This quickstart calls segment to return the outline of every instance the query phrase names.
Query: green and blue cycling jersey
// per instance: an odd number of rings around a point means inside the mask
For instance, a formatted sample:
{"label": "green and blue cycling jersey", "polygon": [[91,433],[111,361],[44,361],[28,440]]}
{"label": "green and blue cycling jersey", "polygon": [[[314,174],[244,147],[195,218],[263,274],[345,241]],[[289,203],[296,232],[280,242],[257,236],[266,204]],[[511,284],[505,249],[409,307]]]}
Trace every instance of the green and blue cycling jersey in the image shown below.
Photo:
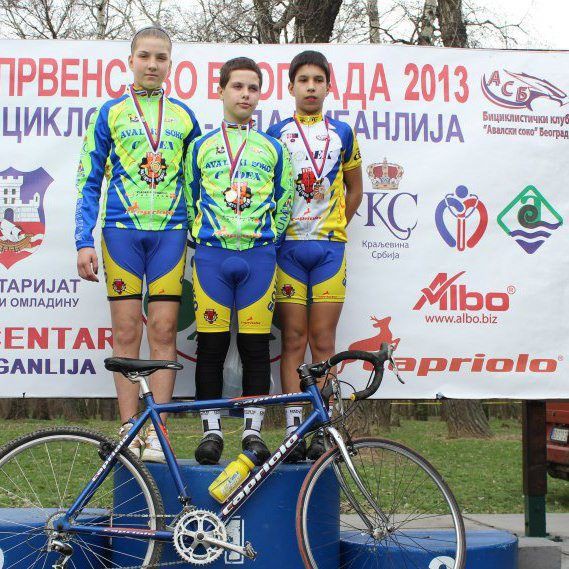
{"label": "green and blue cycling jersey", "polygon": [[[187,211],[183,188],[184,159],[190,142],[202,133],[192,111],[183,102],[164,96],[162,89],[151,93],[133,90],[122,97],[106,102],[93,116],[85,136],[76,181],[78,191],[75,238],[77,249],[95,246],[92,233],[97,221],[104,177],[108,182],[102,205],[102,227],[156,231],[188,228]],[[147,124],[151,139],[159,144],[153,149],[145,129]]]}
{"label": "green and blue cycling jersey", "polygon": [[236,125],[225,123],[221,127],[191,142],[185,168],[185,185],[189,224],[197,244],[235,250],[244,250],[273,243],[283,236],[290,219],[293,189],[293,182],[289,152],[280,141],[247,125]]}

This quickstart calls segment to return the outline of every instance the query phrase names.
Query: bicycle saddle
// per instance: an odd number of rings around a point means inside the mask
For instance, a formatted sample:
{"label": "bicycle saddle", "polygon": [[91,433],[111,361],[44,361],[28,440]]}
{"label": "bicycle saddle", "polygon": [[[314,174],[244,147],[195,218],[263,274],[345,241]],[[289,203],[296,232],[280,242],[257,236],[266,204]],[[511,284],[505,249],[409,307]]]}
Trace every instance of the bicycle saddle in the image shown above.
{"label": "bicycle saddle", "polygon": [[165,360],[143,360],[131,358],[114,357],[104,359],[105,368],[110,371],[119,372],[126,376],[134,374],[141,376],[149,375],[158,370],[164,369],[177,370],[183,369],[183,365],[179,364],[178,362]]}

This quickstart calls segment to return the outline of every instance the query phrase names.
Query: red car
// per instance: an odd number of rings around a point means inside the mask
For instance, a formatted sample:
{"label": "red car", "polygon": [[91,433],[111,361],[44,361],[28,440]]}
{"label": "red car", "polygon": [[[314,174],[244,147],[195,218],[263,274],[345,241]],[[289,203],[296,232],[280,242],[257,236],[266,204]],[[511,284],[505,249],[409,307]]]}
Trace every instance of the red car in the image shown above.
{"label": "red car", "polygon": [[553,477],[569,480],[569,402],[551,401],[547,403],[546,411],[547,431],[547,450],[548,472]]}

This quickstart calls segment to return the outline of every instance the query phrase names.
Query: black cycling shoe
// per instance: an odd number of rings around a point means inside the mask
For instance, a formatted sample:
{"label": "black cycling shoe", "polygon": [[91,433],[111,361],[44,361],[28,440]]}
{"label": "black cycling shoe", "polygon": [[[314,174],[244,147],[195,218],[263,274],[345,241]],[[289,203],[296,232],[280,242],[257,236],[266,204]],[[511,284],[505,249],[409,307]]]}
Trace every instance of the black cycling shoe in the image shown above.
{"label": "black cycling shoe", "polygon": [[307,451],[307,456],[308,460],[312,461],[316,461],[326,450],[324,443],[324,437],[323,433],[319,431],[313,436],[310,444]]}
{"label": "black cycling shoe", "polygon": [[264,442],[259,436],[253,434],[249,435],[242,439],[242,449],[247,451],[252,452],[257,456],[258,464],[264,463],[271,455],[269,450]]}
{"label": "black cycling shoe", "polygon": [[296,463],[301,462],[306,460],[307,451],[307,447],[305,439],[301,439],[297,445],[291,452],[291,453],[286,456],[284,460],[285,463]]}
{"label": "black cycling shoe", "polygon": [[204,436],[195,451],[195,458],[200,465],[213,465],[218,464],[222,454],[224,446],[224,439],[218,435],[213,433],[209,433]]}

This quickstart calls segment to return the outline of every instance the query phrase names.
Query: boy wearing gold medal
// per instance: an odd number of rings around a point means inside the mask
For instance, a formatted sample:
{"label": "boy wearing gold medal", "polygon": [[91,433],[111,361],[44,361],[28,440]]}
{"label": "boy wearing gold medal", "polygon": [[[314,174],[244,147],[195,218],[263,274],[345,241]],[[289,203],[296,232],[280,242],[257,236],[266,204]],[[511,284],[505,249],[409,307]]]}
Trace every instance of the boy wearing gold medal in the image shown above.
{"label": "boy wearing gold medal", "polygon": [[[98,259],[92,234],[97,221],[103,177],[108,181],[103,201],[102,224],[102,253],[113,328],[113,356],[138,358],[143,330],[142,311],[142,280],[146,280],[149,295],[147,333],[151,359],[176,360],[177,323],[185,264],[188,223],[183,188],[183,164],[189,143],[201,133],[193,112],[183,103],[165,95],[162,85],[171,69],[171,39],[161,28],[149,27],[134,34],[128,63],[135,79],[123,96],[106,102],[93,116],[85,136],[76,182],[78,193],[75,237],[78,254],[77,265],[80,278],[98,282]],[[138,385],[125,381],[120,374],[114,374],[122,423],[121,434],[125,434],[132,426],[132,418],[138,411]],[[144,442],[137,436],[130,446],[131,451],[149,461],[164,461],[164,455],[154,431],[150,428]],[[151,386],[157,403],[171,401],[175,372],[163,370],[152,375]]]}

